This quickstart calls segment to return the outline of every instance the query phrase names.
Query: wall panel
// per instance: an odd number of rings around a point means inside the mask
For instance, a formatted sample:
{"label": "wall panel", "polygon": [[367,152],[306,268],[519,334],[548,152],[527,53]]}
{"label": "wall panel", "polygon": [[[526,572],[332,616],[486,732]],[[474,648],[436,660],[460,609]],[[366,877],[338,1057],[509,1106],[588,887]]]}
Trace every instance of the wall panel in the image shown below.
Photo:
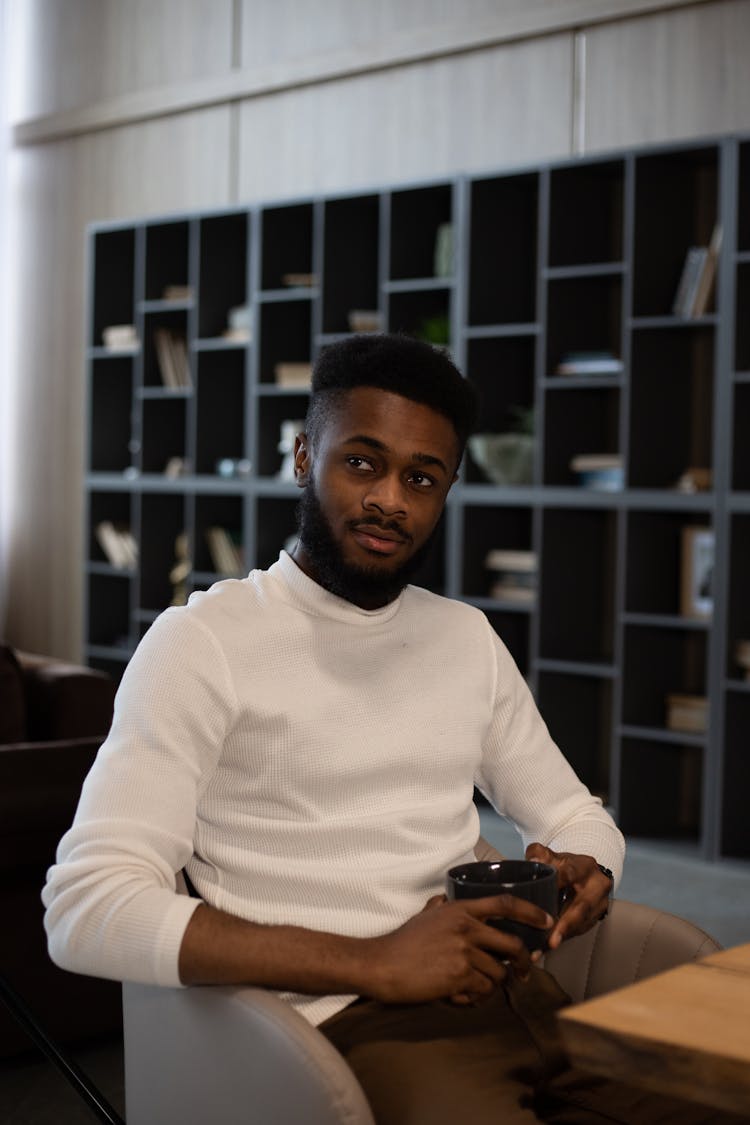
{"label": "wall panel", "polygon": [[585,127],[585,148],[594,151],[621,146],[747,129],[750,125],[750,0],[725,0],[679,11],[646,17],[589,30],[586,36]]}
{"label": "wall panel", "polygon": [[16,429],[21,453],[15,475],[23,496],[22,511],[10,549],[10,583],[6,636],[27,648],[75,658],[80,654],[82,563],[82,476],[84,469],[84,252],[86,223],[100,219],[220,206],[229,202],[229,108],[183,116],[175,122],[160,121],[16,152],[12,159],[11,203],[17,214],[18,268],[14,281],[26,297],[18,302],[14,367],[17,372]]}
{"label": "wall panel", "polygon": [[247,201],[408,180],[536,160],[569,153],[572,88],[572,40],[568,34],[478,52],[247,101],[241,105],[239,155],[239,197]]}

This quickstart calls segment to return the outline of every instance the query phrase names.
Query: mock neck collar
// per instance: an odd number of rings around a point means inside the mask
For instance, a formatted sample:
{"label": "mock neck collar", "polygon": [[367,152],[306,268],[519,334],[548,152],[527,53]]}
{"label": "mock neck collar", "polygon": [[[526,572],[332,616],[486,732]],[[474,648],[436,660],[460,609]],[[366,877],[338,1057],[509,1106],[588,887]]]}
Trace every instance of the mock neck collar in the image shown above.
{"label": "mock neck collar", "polygon": [[278,560],[269,569],[268,573],[286,589],[291,600],[301,608],[314,615],[331,618],[354,625],[365,626],[386,622],[392,619],[399,610],[403,596],[403,592],[393,601],[378,609],[366,610],[326,590],[306,574],[286,551],[282,550]]}

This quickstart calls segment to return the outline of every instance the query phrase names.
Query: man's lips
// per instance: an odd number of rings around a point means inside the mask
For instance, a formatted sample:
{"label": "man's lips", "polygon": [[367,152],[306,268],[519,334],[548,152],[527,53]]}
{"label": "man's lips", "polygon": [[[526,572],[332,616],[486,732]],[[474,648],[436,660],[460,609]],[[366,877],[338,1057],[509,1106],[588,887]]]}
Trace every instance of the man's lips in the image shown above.
{"label": "man's lips", "polygon": [[368,550],[385,555],[395,554],[407,541],[407,537],[399,533],[381,528],[376,525],[363,524],[352,526],[352,533],[357,542]]}

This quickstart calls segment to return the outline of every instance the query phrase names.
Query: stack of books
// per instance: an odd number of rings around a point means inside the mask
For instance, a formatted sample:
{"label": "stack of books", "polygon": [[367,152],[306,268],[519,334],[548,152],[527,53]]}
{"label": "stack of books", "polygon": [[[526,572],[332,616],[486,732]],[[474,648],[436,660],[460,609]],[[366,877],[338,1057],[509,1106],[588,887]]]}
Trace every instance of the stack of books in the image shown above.
{"label": "stack of books", "polygon": [[274,372],[276,384],[281,387],[294,388],[309,390],[312,376],[312,365],[308,362],[298,362],[286,361],[277,363],[274,368]]}
{"label": "stack of books", "polygon": [[131,324],[124,325],[113,325],[102,328],[102,339],[104,347],[111,351],[122,352],[130,352],[138,348],[139,342],[135,326]]}
{"label": "stack of books", "polygon": [[577,477],[580,486],[589,490],[606,491],[618,491],[622,489],[624,484],[624,476],[623,459],[620,455],[612,454],[582,454],[573,458],[570,463],[570,468]]}
{"label": "stack of books", "polygon": [[130,530],[127,526],[104,520],[95,525],[96,538],[108,561],[114,568],[131,570],[136,568],[138,561],[138,549],[136,541]]}
{"label": "stack of books", "polygon": [[666,717],[666,725],[669,730],[687,733],[703,733],[707,730],[708,722],[708,702],[706,697],[695,695],[671,694],[666,697],[667,708]]}
{"label": "stack of books", "polygon": [[556,374],[570,377],[579,376],[593,376],[618,375],[622,373],[624,369],[623,361],[612,352],[604,350],[594,351],[588,350],[565,353],[555,370]]}
{"label": "stack of books", "polygon": [[492,599],[520,604],[533,604],[536,596],[537,582],[537,557],[535,552],[527,550],[492,549],[485,558],[485,567],[495,575],[489,592]]}

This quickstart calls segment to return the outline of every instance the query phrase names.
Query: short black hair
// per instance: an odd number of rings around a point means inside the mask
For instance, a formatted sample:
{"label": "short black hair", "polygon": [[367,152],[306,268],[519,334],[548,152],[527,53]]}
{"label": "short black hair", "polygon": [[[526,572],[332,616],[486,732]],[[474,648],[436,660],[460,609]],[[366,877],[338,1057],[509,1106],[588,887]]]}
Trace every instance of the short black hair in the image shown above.
{"label": "short black hair", "polygon": [[460,373],[445,350],[409,336],[400,334],[370,333],[353,335],[323,348],[314,366],[312,378],[312,392],[306,422],[307,435],[314,441],[332,410],[336,408],[345,394],[358,387],[373,387],[383,389],[428,406],[448,419],[453,425],[458,441],[459,459],[476,422],[477,402],[475,389]]}

